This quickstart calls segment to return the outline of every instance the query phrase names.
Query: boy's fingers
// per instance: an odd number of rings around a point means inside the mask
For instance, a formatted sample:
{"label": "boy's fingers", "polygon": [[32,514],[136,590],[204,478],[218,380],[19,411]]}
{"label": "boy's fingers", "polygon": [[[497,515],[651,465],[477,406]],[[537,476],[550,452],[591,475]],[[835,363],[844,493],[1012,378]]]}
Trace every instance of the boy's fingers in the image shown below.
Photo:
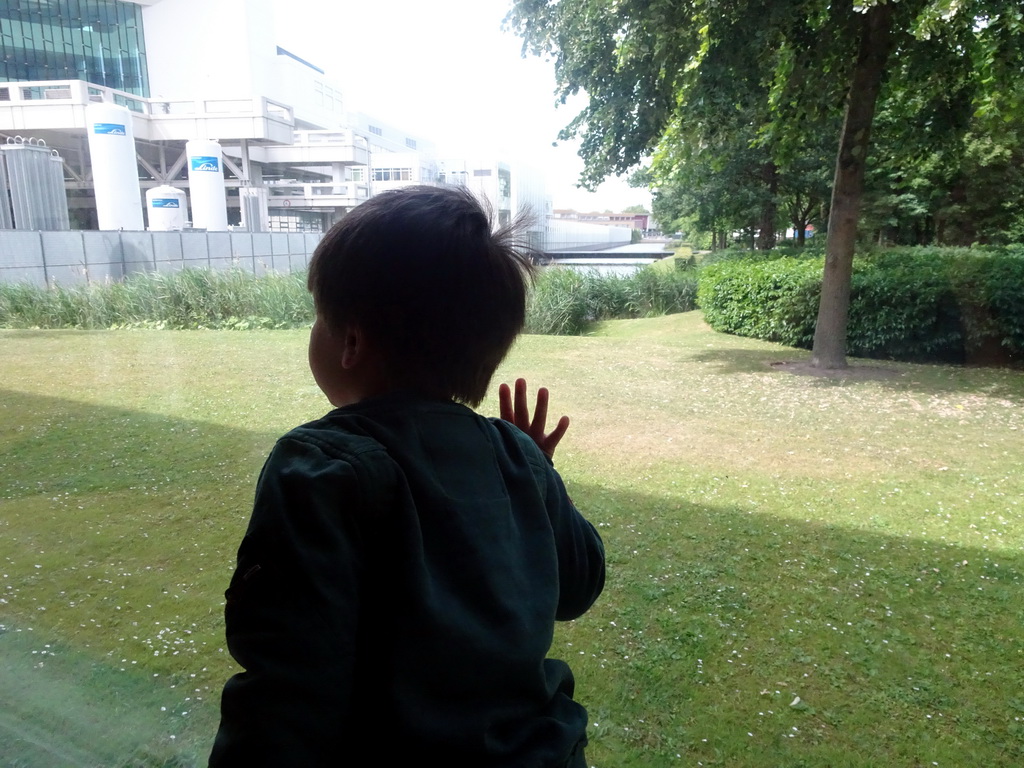
{"label": "boy's fingers", "polygon": [[550,434],[545,434],[544,429],[547,422],[550,396],[548,388],[540,387],[537,392],[535,406],[532,416],[529,408],[527,383],[524,378],[517,378],[512,389],[505,383],[499,384],[499,409],[501,418],[512,423],[531,436],[544,453],[551,457],[555,449],[568,429],[570,422],[568,416],[562,416]]}
{"label": "boy's fingers", "polygon": [[498,390],[499,398],[499,406],[500,418],[511,423],[515,423],[515,416],[513,408],[511,389],[507,384],[501,383]]}
{"label": "boy's fingers", "polygon": [[552,459],[556,448],[565,434],[570,424],[569,416],[562,416],[553,431],[547,437],[544,441],[543,450],[548,457]]}
{"label": "boy's fingers", "polygon": [[531,432],[539,437],[543,438],[543,433],[547,418],[549,395],[547,388],[542,387],[537,391],[536,406],[530,430]]}
{"label": "boy's fingers", "polygon": [[514,411],[515,415],[515,419],[514,423],[524,431],[530,431],[530,418],[529,409],[527,401],[527,385],[526,380],[522,378],[518,378],[515,383]]}

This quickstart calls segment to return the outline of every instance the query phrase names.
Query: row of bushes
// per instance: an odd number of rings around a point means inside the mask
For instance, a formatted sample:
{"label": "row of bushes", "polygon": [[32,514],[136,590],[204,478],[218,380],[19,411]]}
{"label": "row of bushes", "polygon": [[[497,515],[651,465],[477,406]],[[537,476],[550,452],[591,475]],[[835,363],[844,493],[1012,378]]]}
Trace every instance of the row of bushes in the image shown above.
{"label": "row of bushes", "polygon": [[[297,328],[311,324],[314,310],[305,285],[305,274],[255,276],[242,271],[185,270],[172,273],[143,273],[130,276],[122,282],[47,289],[20,284],[0,284],[0,328],[66,328],[99,329],[126,327],[197,329]],[[580,273],[569,269],[555,268],[542,270],[531,295],[527,324],[528,332],[550,334],[579,334],[597,320],[657,315],[694,309],[698,281],[691,272],[642,270],[630,276],[601,276],[594,272]]]}
{"label": "row of bushes", "polygon": [[[1024,356],[1024,247],[1002,249],[901,248],[863,254],[854,259],[847,345],[850,355],[920,361],[977,362],[1009,362]],[[795,258],[727,260],[705,266],[700,271],[699,303],[709,324],[716,330],[810,349],[816,321],[824,260],[819,258]]]}
{"label": "row of bushes", "polygon": [[[847,345],[850,355],[911,360],[1006,362],[1024,358],[1024,247],[1005,249],[902,248],[862,254],[854,262]],[[527,332],[547,334],[580,334],[600,320],[660,315],[691,310],[699,304],[708,323],[716,330],[809,349],[813,341],[824,257],[805,253],[789,258],[731,251],[695,269],[642,269],[629,276],[617,276],[555,268],[542,270],[529,300]],[[241,271],[186,270],[182,272],[137,274],[121,282],[69,288],[42,289],[23,285],[0,285],[0,328],[78,328],[146,327],[184,329],[207,328],[296,328],[310,325],[314,313],[303,274],[255,276]]]}

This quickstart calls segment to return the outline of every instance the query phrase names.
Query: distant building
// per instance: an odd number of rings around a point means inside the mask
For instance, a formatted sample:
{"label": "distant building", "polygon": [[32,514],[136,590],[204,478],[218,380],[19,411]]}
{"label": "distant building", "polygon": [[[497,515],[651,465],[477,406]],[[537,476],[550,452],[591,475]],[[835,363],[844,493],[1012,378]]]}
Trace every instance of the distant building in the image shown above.
{"label": "distant building", "polygon": [[548,211],[550,206],[545,195],[542,181],[537,171],[526,166],[511,166],[507,163],[493,160],[442,159],[438,163],[437,183],[468,187],[479,197],[487,202],[497,223],[503,226],[508,224],[521,212],[526,212],[530,217],[527,227],[528,236],[533,247],[540,249],[544,247]]}
{"label": "distant building", "polygon": [[268,0],[143,0],[134,3],[117,0],[53,0],[47,3],[2,3],[0,11],[0,97],[0,134],[40,139],[62,157],[73,226],[86,229],[98,227],[86,108],[97,101],[129,109],[141,192],[165,185],[191,190],[184,146],[191,139],[214,139],[220,143],[229,224],[256,230],[323,231],[331,222],[369,197],[370,145],[361,134],[344,126],[344,107],[340,89],[318,66],[275,44],[272,8]]}
{"label": "distant building", "polygon": [[649,230],[650,214],[642,213],[580,212],[570,209],[554,209],[552,216],[557,219],[563,219],[604,226],[625,227],[644,231]]}
{"label": "distant building", "polygon": [[[72,229],[95,229],[99,226],[90,142],[101,124],[87,117],[88,105],[101,103],[126,109],[122,135],[131,135],[128,165],[136,164],[140,193],[168,186],[185,190],[193,221],[200,189],[191,184],[186,142],[214,140],[219,143],[227,218],[209,228],[240,227],[254,231],[322,232],[348,211],[378,192],[412,184],[463,184],[488,200],[499,223],[506,223],[526,208],[535,216],[528,235],[536,248],[544,248],[551,207],[539,172],[493,159],[438,159],[432,141],[346,108],[341,88],[314,62],[276,44],[272,5],[266,0],[51,0],[46,3],[0,3],[0,140],[31,139],[55,151],[62,167]],[[580,222],[623,227],[622,221],[588,213]],[[634,216],[624,226],[639,226]]]}

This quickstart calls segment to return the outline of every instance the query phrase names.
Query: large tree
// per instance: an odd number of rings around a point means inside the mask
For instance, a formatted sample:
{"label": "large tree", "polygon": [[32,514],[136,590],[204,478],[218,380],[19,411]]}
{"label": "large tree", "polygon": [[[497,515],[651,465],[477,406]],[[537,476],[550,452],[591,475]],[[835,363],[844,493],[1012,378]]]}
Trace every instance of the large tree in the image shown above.
{"label": "large tree", "polygon": [[[777,175],[765,148],[751,144],[750,132],[740,132],[698,142],[676,140],[663,142],[647,175],[654,192],[659,220],[672,221],[688,218],[696,230],[713,234],[714,247],[724,247],[731,232],[743,232],[753,236],[758,232],[774,240],[777,197],[772,194],[772,183]],[[760,238],[762,248],[766,245],[765,238]],[[757,247],[758,242],[750,241],[748,245]]]}
{"label": "large tree", "polygon": [[[705,135],[717,120],[728,126],[738,112],[754,109],[759,145],[770,147],[771,157],[792,156],[806,131],[818,128],[839,112],[844,114],[835,162],[821,302],[813,349],[813,365],[826,368],[844,367],[850,278],[874,114],[888,72],[900,76],[905,88],[966,92],[974,109],[1020,109],[1020,102],[1000,102],[999,86],[1024,75],[1024,23],[1019,0],[868,0],[837,2],[821,0],[514,0],[507,23],[524,38],[526,51],[553,55],[560,98],[585,90],[589,103],[562,133],[564,137],[580,137],[584,185],[594,185],[610,174],[627,172],[672,129],[684,140]],[[760,106],[736,100],[736,93],[764,93]],[[724,85],[725,96],[709,86]],[[943,69],[951,60],[963,65]]]}

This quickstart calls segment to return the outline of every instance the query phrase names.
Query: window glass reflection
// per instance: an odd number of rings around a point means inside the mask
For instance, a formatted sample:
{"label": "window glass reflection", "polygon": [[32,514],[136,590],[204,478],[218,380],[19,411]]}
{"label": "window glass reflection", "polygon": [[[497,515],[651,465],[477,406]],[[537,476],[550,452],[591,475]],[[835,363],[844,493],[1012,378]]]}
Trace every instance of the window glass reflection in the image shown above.
{"label": "window glass reflection", "polygon": [[0,81],[26,81],[80,79],[142,96],[149,96],[141,6],[107,0],[80,2],[76,0],[56,0],[49,2],[20,2],[0,3]]}

